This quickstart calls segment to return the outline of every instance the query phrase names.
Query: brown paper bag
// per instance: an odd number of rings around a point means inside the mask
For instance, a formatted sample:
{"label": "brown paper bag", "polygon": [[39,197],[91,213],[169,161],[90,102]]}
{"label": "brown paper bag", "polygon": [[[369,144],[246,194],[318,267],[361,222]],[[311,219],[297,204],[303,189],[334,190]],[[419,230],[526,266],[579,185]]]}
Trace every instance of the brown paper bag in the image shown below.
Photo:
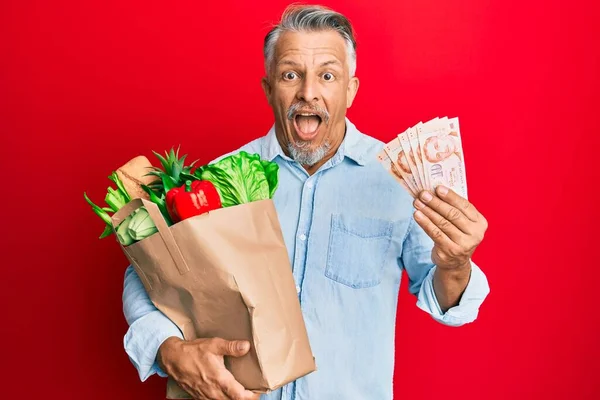
{"label": "brown paper bag", "polygon": [[[218,337],[230,340],[246,339],[251,343],[251,350],[245,356],[238,358],[226,358],[226,366],[245,388],[262,393],[272,391],[317,369],[310,346],[280,225],[272,200],[264,200],[217,210],[187,219],[168,227],[156,204],[144,199],[134,199],[112,216],[114,228],[136,209],[145,206],[158,229],[158,233],[122,249],[141,279],[154,305],[178,326],[186,339]],[[169,379],[166,392],[169,399],[190,398],[175,382]]]}

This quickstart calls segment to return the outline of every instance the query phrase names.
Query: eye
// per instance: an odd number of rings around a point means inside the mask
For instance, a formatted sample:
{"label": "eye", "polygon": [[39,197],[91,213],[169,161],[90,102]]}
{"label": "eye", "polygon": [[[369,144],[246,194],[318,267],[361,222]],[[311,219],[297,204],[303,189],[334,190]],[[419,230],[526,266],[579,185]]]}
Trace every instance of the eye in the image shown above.
{"label": "eye", "polygon": [[290,72],[285,72],[283,75],[284,80],[293,80],[297,78],[297,74],[295,72],[289,71]]}
{"label": "eye", "polygon": [[331,73],[328,72],[323,74],[323,79],[326,81],[333,81],[334,79],[334,75]]}

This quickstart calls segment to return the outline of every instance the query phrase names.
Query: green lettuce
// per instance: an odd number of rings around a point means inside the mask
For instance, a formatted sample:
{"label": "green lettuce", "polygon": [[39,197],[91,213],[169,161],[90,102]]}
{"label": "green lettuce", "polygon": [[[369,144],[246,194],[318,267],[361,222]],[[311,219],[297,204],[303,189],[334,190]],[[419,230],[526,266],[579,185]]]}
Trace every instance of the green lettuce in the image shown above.
{"label": "green lettuce", "polygon": [[278,185],[278,170],[279,166],[276,163],[265,160],[261,160],[261,161],[269,187],[269,198],[272,198]]}
{"label": "green lettuce", "polygon": [[221,196],[222,207],[227,207],[272,198],[278,185],[278,167],[276,163],[260,159],[259,154],[252,154],[242,151],[236,154],[226,157],[215,163],[201,167],[196,171],[196,175],[199,179],[211,181]]}

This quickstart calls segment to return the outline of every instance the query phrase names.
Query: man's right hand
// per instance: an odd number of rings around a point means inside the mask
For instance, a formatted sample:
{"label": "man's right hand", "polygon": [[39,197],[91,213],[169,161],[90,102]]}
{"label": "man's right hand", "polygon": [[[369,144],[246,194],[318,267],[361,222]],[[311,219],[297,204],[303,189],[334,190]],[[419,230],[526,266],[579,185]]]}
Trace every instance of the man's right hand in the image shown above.
{"label": "man's right hand", "polygon": [[159,349],[157,359],[160,367],[195,399],[204,400],[258,400],[260,395],[247,390],[241,385],[225,367],[224,356],[240,357],[246,354],[250,348],[250,343],[246,341],[228,341],[220,338],[198,339],[191,341],[185,341],[176,337],[171,337],[164,342]]}

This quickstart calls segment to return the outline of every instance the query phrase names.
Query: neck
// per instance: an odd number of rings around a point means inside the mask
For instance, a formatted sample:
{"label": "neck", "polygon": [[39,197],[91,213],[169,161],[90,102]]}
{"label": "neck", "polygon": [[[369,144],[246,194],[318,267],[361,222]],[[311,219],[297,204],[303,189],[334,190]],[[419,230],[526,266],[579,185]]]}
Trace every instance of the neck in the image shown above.
{"label": "neck", "polygon": [[[346,130],[345,120],[341,122],[341,127],[333,126],[331,133],[328,137],[330,145],[329,151],[327,153],[320,161],[315,164],[310,166],[306,165],[301,165],[307,172],[311,176],[330,159],[335,155],[344,139]],[[280,128],[276,126],[276,136],[281,148],[286,155],[290,157],[287,144],[287,140],[282,137]]]}

